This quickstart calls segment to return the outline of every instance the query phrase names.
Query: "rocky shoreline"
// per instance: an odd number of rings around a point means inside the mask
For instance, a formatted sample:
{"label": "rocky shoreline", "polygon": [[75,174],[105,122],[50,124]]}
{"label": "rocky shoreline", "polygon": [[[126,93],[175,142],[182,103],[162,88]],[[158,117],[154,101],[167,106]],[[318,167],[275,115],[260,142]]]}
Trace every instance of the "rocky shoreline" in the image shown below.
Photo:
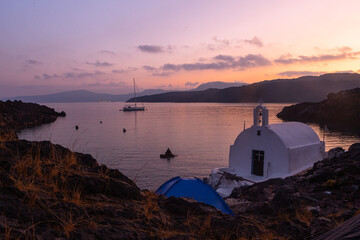
{"label": "rocky shoreline", "polygon": [[32,103],[25,103],[21,101],[8,101],[4,102],[0,101],[0,139],[17,139],[16,132],[26,128],[36,127],[42,124],[45,124],[53,122],[59,117],[65,117],[67,113],[63,112],[57,113],[54,109],[44,106]]}
{"label": "rocky shoreline", "polygon": [[314,103],[312,102],[305,102],[286,107],[276,116],[286,121],[298,121],[306,123],[315,123],[323,126],[327,126],[329,130],[335,130],[353,133],[360,134],[360,88],[356,88],[354,89],[341,91],[337,93],[332,93],[327,95],[327,99],[323,101]]}
{"label": "rocky shoreline", "polygon": [[[230,197],[226,200],[234,212],[235,216],[226,215],[208,205],[181,198],[167,198],[146,190],[139,189],[132,181],[117,170],[110,169],[100,164],[90,155],[72,152],[64,147],[47,142],[29,142],[6,135],[0,142],[0,239],[169,239],[311,239],[322,235],[359,213],[360,205],[360,145],[355,143],[346,153],[340,150],[333,152],[332,157],[316,163],[313,168],[298,175],[282,179],[274,179],[235,189]],[[57,119],[59,113],[51,113],[45,117],[30,115],[29,110],[41,115],[40,106],[36,104],[31,108],[21,108],[12,115],[10,107],[0,108],[1,131],[15,132],[24,127],[32,126]],[[0,105],[13,105],[12,101]],[[10,109],[4,114],[2,109]],[[51,112],[48,108],[42,113]],[[22,118],[14,116],[30,116]],[[19,106],[24,103],[16,102]]]}

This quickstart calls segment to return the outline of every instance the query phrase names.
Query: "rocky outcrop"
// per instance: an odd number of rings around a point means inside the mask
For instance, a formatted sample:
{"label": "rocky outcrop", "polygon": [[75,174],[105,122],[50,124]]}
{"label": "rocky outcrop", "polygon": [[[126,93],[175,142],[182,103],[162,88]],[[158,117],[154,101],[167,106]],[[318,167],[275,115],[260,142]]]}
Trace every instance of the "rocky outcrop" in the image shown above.
{"label": "rocky outcrop", "polygon": [[3,139],[8,140],[16,138],[16,132],[23,129],[38,126],[44,124],[54,122],[59,116],[64,117],[67,115],[63,111],[59,113],[53,109],[42,105],[31,103],[26,103],[19,101],[8,101],[4,102],[0,101],[0,138]]}
{"label": "rocky outcrop", "polygon": [[360,88],[354,88],[356,89],[342,91],[335,94],[334,93],[328,94],[327,99],[321,102],[313,103],[306,102],[286,107],[276,116],[286,121],[298,121],[308,123],[316,123],[322,125],[322,126],[327,125],[328,129],[333,130],[337,130],[349,132],[360,133]]}

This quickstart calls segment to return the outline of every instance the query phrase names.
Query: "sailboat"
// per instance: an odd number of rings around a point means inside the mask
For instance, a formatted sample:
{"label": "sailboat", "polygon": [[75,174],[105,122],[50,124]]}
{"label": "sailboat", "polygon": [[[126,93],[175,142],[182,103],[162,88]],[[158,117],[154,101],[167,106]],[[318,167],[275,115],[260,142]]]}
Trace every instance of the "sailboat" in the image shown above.
{"label": "sailboat", "polygon": [[135,79],[136,78],[133,78],[134,92],[134,104],[132,105],[126,105],[123,107],[123,111],[144,111],[145,109],[145,107],[143,106],[137,106],[136,90]]}

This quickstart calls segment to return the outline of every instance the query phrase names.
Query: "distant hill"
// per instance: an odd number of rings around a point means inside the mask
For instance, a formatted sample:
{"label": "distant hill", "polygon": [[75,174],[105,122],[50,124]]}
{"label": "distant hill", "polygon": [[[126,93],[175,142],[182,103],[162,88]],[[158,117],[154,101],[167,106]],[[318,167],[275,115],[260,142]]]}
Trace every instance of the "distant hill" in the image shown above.
{"label": "distant hill", "polygon": [[[96,93],[90,91],[84,90],[76,90],[70,91],[62,92],[54,94],[43,95],[29,96],[20,96],[1,99],[4,100],[20,100],[24,102],[49,103],[60,102],[94,102],[105,101],[120,102],[125,101],[133,97],[133,93],[117,95],[112,94]],[[158,89],[148,89],[140,93],[140,95],[144,95],[157,94],[166,92],[166,90]]]}
{"label": "distant hill", "polygon": [[192,90],[193,91],[200,91],[212,88],[217,89],[222,89],[232,87],[236,87],[240,86],[247,85],[247,83],[237,82],[229,82],[213,81],[215,82],[210,82],[199,85],[198,87]]}
{"label": "distant hill", "polygon": [[[357,87],[360,87],[360,74],[352,73],[334,73],[318,76],[308,76],[291,79],[280,79],[260,82],[238,87],[232,87],[224,89],[210,89],[202,91],[175,92],[171,92],[142,97],[142,101],[147,102],[231,102],[258,102],[260,98],[265,102],[271,102],[278,103],[283,102],[287,103],[292,102],[309,102],[320,101],[326,98],[327,94]],[[133,102],[133,99],[128,100]]]}

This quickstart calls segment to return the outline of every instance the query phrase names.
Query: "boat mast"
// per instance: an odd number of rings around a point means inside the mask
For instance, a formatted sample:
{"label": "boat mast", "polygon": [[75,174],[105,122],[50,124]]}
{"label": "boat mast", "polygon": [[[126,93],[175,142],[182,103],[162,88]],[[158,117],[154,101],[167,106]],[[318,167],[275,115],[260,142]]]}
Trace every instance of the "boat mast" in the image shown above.
{"label": "boat mast", "polygon": [[135,83],[135,78],[133,78],[134,92],[135,104],[135,108],[136,106],[136,96]]}

